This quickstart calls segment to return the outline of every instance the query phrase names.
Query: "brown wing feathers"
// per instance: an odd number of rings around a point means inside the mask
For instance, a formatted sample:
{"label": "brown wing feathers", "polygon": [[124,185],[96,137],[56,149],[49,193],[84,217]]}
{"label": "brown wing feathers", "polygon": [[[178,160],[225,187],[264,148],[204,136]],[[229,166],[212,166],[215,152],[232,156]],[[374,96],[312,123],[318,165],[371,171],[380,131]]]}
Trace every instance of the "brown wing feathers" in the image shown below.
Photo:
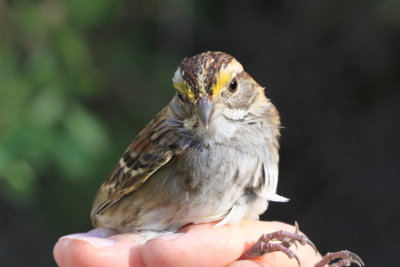
{"label": "brown wing feathers", "polygon": [[170,160],[173,155],[173,148],[167,146],[166,139],[171,139],[168,135],[177,136],[172,132],[172,128],[165,123],[165,119],[169,111],[168,106],[158,114],[154,120],[150,122],[131,144],[121,157],[119,162],[115,167],[110,176],[101,187],[96,197],[92,211],[92,216],[96,214],[100,214],[116,203],[122,198],[128,194],[136,190],[156,171]]}

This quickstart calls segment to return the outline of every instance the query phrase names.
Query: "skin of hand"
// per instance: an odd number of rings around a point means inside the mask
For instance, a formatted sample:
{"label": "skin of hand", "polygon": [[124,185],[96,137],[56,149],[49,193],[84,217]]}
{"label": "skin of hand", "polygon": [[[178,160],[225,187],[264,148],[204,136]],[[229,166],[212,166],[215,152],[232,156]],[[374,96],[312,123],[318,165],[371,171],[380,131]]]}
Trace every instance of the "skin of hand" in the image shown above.
{"label": "skin of hand", "polygon": [[[106,238],[96,237],[90,232],[82,234],[75,234],[61,237],[54,248],[54,256],[57,263],[60,267],[75,267],[102,266],[129,267],[158,266],[162,267],[171,266],[177,267],[182,266],[227,266],[232,267],[244,266],[248,267],[257,266],[278,267],[276,266],[298,267],[297,261],[280,252],[269,253],[260,257],[249,260],[240,259],[241,255],[253,245],[263,233],[268,233],[280,230],[295,232],[294,226],[278,222],[252,221],[248,220],[234,226],[228,225],[214,227],[214,223],[190,225],[181,229],[179,233],[164,235],[149,240],[141,245],[141,237],[132,233],[112,235]],[[302,267],[312,266],[321,259],[321,255],[316,253],[311,247],[299,245],[289,247],[298,255]]]}

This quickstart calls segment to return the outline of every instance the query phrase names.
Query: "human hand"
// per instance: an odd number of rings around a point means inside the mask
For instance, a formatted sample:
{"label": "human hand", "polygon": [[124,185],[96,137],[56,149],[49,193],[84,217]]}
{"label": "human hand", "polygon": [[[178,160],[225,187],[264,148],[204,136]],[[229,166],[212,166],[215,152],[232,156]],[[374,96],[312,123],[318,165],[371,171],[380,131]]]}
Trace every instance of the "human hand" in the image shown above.
{"label": "human hand", "polygon": [[[294,258],[290,259],[283,252],[273,252],[254,259],[248,260],[240,259],[241,255],[251,247],[263,233],[268,233],[280,230],[295,232],[294,226],[278,222],[244,221],[234,226],[226,225],[214,228],[212,223],[186,226],[179,233],[160,236],[141,244],[141,239],[139,235],[130,233],[114,235],[106,238],[95,237],[89,233],[71,235],[60,238],[54,248],[54,256],[59,267],[73,267],[95,266],[99,267],[112,266],[124,267],[141,266],[227,266],[232,267],[244,266],[248,267],[255,266],[264,266],[273,267],[277,266],[298,267],[298,263]],[[300,260],[302,267],[312,266],[322,258],[309,246],[298,245],[290,248],[296,253]]]}

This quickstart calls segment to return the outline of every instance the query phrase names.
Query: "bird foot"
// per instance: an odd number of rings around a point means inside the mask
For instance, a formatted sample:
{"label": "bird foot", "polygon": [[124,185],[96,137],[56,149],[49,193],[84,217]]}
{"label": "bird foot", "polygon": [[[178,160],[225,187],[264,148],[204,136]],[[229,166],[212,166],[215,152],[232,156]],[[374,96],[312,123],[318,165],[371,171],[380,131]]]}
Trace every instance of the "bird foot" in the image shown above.
{"label": "bird foot", "polygon": [[[294,234],[286,231],[281,230],[267,234],[263,234],[255,244],[248,250],[244,253],[243,257],[248,259],[258,257],[268,253],[273,252],[279,251],[284,253],[290,258],[295,258],[300,267],[300,261],[297,255],[291,250],[290,251],[289,247],[294,244],[297,248],[297,242],[303,245],[309,245],[318,253],[315,246],[305,235],[299,234],[299,228],[297,222],[295,224],[296,229]],[[279,241],[277,242],[270,242],[272,241]]]}
{"label": "bird foot", "polygon": [[[365,265],[361,258],[357,255],[349,251],[345,250],[341,251],[340,251],[332,253],[328,253],[313,267],[322,267],[328,264],[328,267],[338,267],[349,266],[353,263],[356,264],[361,267]],[[331,264],[329,264],[332,260],[336,260],[337,259],[341,259]]]}

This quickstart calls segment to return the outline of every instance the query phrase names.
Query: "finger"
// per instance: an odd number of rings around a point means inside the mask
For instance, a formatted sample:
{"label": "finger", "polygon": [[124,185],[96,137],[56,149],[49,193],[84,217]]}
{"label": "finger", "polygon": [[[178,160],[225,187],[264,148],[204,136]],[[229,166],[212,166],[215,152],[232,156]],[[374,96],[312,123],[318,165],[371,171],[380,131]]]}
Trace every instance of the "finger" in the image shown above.
{"label": "finger", "polygon": [[59,240],[55,245],[53,249],[53,255],[55,260],[57,264],[57,265],[62,267],[66,266],[65,264],[64,257],[65,247],[66,243],[65,242],[61,242],[61,240]]}
{"label": "finger", "polygon": [[267,263],[256,260],[238,260],[226,266],[229,267],[270,267],[269,263],[267,266]]}
{"label": "finger", "polygon": [[[225,266],[235,261],[256,242],[262,233],[267,233],[279,230],[294,232],[294,227],[286,224],[276,222],[242,221],[239,225],[233,226],[226,225],[219,227],[215,227],[211,224],[192,225],[183,229],[184,235],[162,236],[148,241],[143,248],[143,260],[149,266]],[[277,252],[278,253],[270,253],[256,259],[261,262],[271,262],[278,261],[289,266],[297,266],[297,262],[293,259],[289,259],[285,254]],[[305,260],[304,257],[299,255],[300,261]],[[245,264],[245,261],[237,264]]]}
{"label": "finger", "polygon": [[[241,248],[236,244],[241,242],[237,240],[242,240],[241,233],[229,230],[232,227],[224,226],[216,228],[211,224],[200,224],[202,225],[190,226],[184,229],[184,234],[175,234],[157,237],[148,241],[143,248],[143,260],[147,266],[161,266],[165,267],[172,266],[224,266],[241,256]],[[225,237],[229,235],[229,239]]]}
{"label": "finger", "polygon": [[100,267],[111,266],[118,266],[122,267],[126,266],[144,266],[141,255],[142,247],[138,236],[133,234],[118,235],[107,238],[94,237],[87,234],[77,234],[63,237],[56,243],[54,250],[54,254],[57,264],[62,267],[68,267],[72,266],[77,267],[96,266]]}

